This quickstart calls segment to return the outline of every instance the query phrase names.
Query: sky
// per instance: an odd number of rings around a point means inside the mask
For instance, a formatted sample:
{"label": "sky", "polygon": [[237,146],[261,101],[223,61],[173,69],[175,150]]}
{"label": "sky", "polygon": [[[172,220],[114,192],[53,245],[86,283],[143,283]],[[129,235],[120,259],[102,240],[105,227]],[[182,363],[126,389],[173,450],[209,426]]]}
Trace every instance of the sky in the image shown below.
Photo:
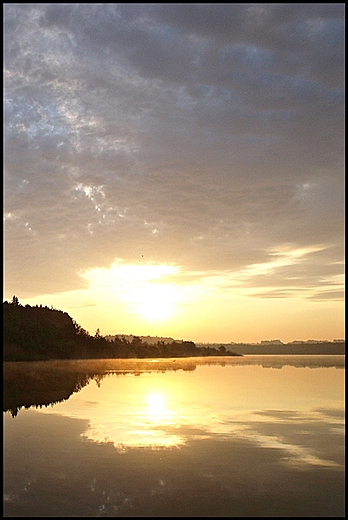
{"label": "sky", "polygon": [[166,336],[198,342],[256,342],[270,340],[344,339],[344,4],[129,4],[4,4],[4,301],[16,295],[22,305],[47,305],[64,311],[93,336],[98,327],[101,334],[124,334]]}

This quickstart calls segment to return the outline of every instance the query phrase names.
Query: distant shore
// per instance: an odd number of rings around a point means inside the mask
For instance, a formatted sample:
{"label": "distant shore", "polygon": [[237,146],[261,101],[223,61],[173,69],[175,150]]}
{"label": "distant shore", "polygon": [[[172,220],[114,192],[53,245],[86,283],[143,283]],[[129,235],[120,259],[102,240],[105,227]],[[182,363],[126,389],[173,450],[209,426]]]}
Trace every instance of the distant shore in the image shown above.
{"label": "distant shore", "polygon": [[[345,341],[339,342],[331,342],[321,341],[319,342],[300,342],[284,344],[274,344],[270,343],[260,344],[252,344],[238,343],[228,344],[225,343],[213,344],[208,345],[215,348],[221,346],[225,347],[226,351],[232,351],[237,354],[248,355],[254,354],[255,355],[302,355],[345,355]],[[206,344],[198,343],[195,345],[199,348],[208,346]]]}

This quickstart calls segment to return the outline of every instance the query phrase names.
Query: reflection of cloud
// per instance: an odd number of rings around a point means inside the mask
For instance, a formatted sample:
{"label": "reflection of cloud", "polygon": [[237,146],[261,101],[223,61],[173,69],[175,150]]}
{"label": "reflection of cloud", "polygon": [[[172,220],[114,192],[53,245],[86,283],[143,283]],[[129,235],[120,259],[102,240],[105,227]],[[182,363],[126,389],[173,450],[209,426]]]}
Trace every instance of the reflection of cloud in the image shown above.
{"label": "reflection of cloud", "polygon": [[150,393],[139,405],[130,405],[123,410],[118,411],[116,421],[114,415],[108,413],[108,404],[101,401],[95,415],[91,412],[88,429],[81,436],[98,443],[110,442],[118,449],[127,449],[137,447],[150,447],[154,449],[184,446],[193,438],[209,438],[217,432],[219,420],[218,414],[211,413],[206,406],[190,405],[177,405],[169,408],[163,395],[159,393]]}
{"label": "reflection of cloud", "polygon": [[[210,437],[206,439],[194,438],[190,444],[174,450],[154,450],[143,448],[125,449],[122,445],[116,448],[110,444],[99,444],[81,441],[80,434],[85,426],[84,421],[58,416],[43,417],[40,411],[30,410],[23,417],[23,421],[15,425],[11,417],[5,417],[4,424],[6,431],[8,479],[6,483],[5,505],[7,516],[25,506],[25,511],[43,516],[64,511],[69,516],[145,516],[180,517],[186,514],[197,517],[206,515],[223,517],[280,516],[344,516],[344,471],[305,465],[302,472],[280,461],[281,450],[259,446],[253,442],[232,436],[228,439]],[[21,439],[22,451],[18,453],[18,444],[10,438],[14,427],[23,434]],[[44,492],[55,500],[43,502],[34,500]]]}
{"label": "reflection of cloud", "polygon": [[[284,463],[302,467],[309,465],[342,468],[344,463],[343,456],[343,446],[340,442],[344,421],[343,410],[335,409],[315,409],[304,412],[281,410],[254,411],[252,417],[242,429],[242,435],[255,443],[268,448],[275,448],[280,450],[280,458]],[[331,437],[331,445],[321,444],[321,439]],[[337,434],[337,445],[335,445],[334,438]]]}
{"label": "reflection of cloud", "polygon": [[118,450],[133,447],[141,447],[164,448],[182,445],[185,439],[174,429],[171,433],[166,429],[177,422],[176,413],[168,408],[166,403],[162,394],[157,393],[153,393],[148,395],[141,407],[129,407],[129,409],[119,412],[116,421],[114,415],[103,412],[104,403],[99,403],[99,409],[96,417],[91,415],[89,426],[82,436],[97,443],[111,442]]}
{"label": "reflection of cloud", "polygon": [[111,422],[108,426],[105,422],[101,424],[91,424],[81,435],[82,437],[97,443],[112,443],[118,451],[125,451],[131,448],[145,448],[160,449],[179,446],[183,443],[183,439],[177,434],[164,431],[165,429],[157,427],[150,428],[145,424],[141,422],[135,424],[130,429],[121,427],[115,428]]}
{"label": "reflection of cloud", "polygon": [[256,444],[266,448],[276,449],[279,450],[280,459],[286,463],[300,467],[303,467],[307,465],[311,465],[327,467],[343,467],[335,461],[321,458],[313,452],[311,448],[309,449],[305,446],[287,442],[285,438],[274,435],[270,435],[264,436],[260,435],[258,431],[249,431],[244,431],[242,436],[244,440],[247,439]]}

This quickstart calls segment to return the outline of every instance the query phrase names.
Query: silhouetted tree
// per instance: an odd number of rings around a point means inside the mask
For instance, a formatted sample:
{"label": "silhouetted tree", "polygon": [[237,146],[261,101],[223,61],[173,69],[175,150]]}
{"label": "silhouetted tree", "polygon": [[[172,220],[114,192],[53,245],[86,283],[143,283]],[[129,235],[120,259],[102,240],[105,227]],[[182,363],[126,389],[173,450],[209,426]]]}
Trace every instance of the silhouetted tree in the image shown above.
{"label": "silhouetted tree", "polygon": [[14,295],[11,302],[12,305],[17,306],[19,305],[19,301],[17,296]]}

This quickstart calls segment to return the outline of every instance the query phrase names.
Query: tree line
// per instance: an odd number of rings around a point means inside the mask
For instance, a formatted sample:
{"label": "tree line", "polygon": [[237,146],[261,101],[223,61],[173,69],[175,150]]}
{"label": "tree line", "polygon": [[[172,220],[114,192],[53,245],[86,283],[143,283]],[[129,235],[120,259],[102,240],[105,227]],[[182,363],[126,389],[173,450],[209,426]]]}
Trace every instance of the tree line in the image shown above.
{"label": "tree line", "polygon": [[20,304],[17,296],[13,296],[12,302],[3,301],[3,329],[4,361],[34,361],[54,359],[90,359],[113,358],[155,358],[236,355],[221,348],[217,349],[210,347],[199,348],[191,341],[166,343],[160,340],[156,343],[151,345],[135,336],[130,341],[123,337],[116,336],[112,341],[106,340],[98,329],[93,337],[65,312],[54,308],[40,305],[33,306]]}

